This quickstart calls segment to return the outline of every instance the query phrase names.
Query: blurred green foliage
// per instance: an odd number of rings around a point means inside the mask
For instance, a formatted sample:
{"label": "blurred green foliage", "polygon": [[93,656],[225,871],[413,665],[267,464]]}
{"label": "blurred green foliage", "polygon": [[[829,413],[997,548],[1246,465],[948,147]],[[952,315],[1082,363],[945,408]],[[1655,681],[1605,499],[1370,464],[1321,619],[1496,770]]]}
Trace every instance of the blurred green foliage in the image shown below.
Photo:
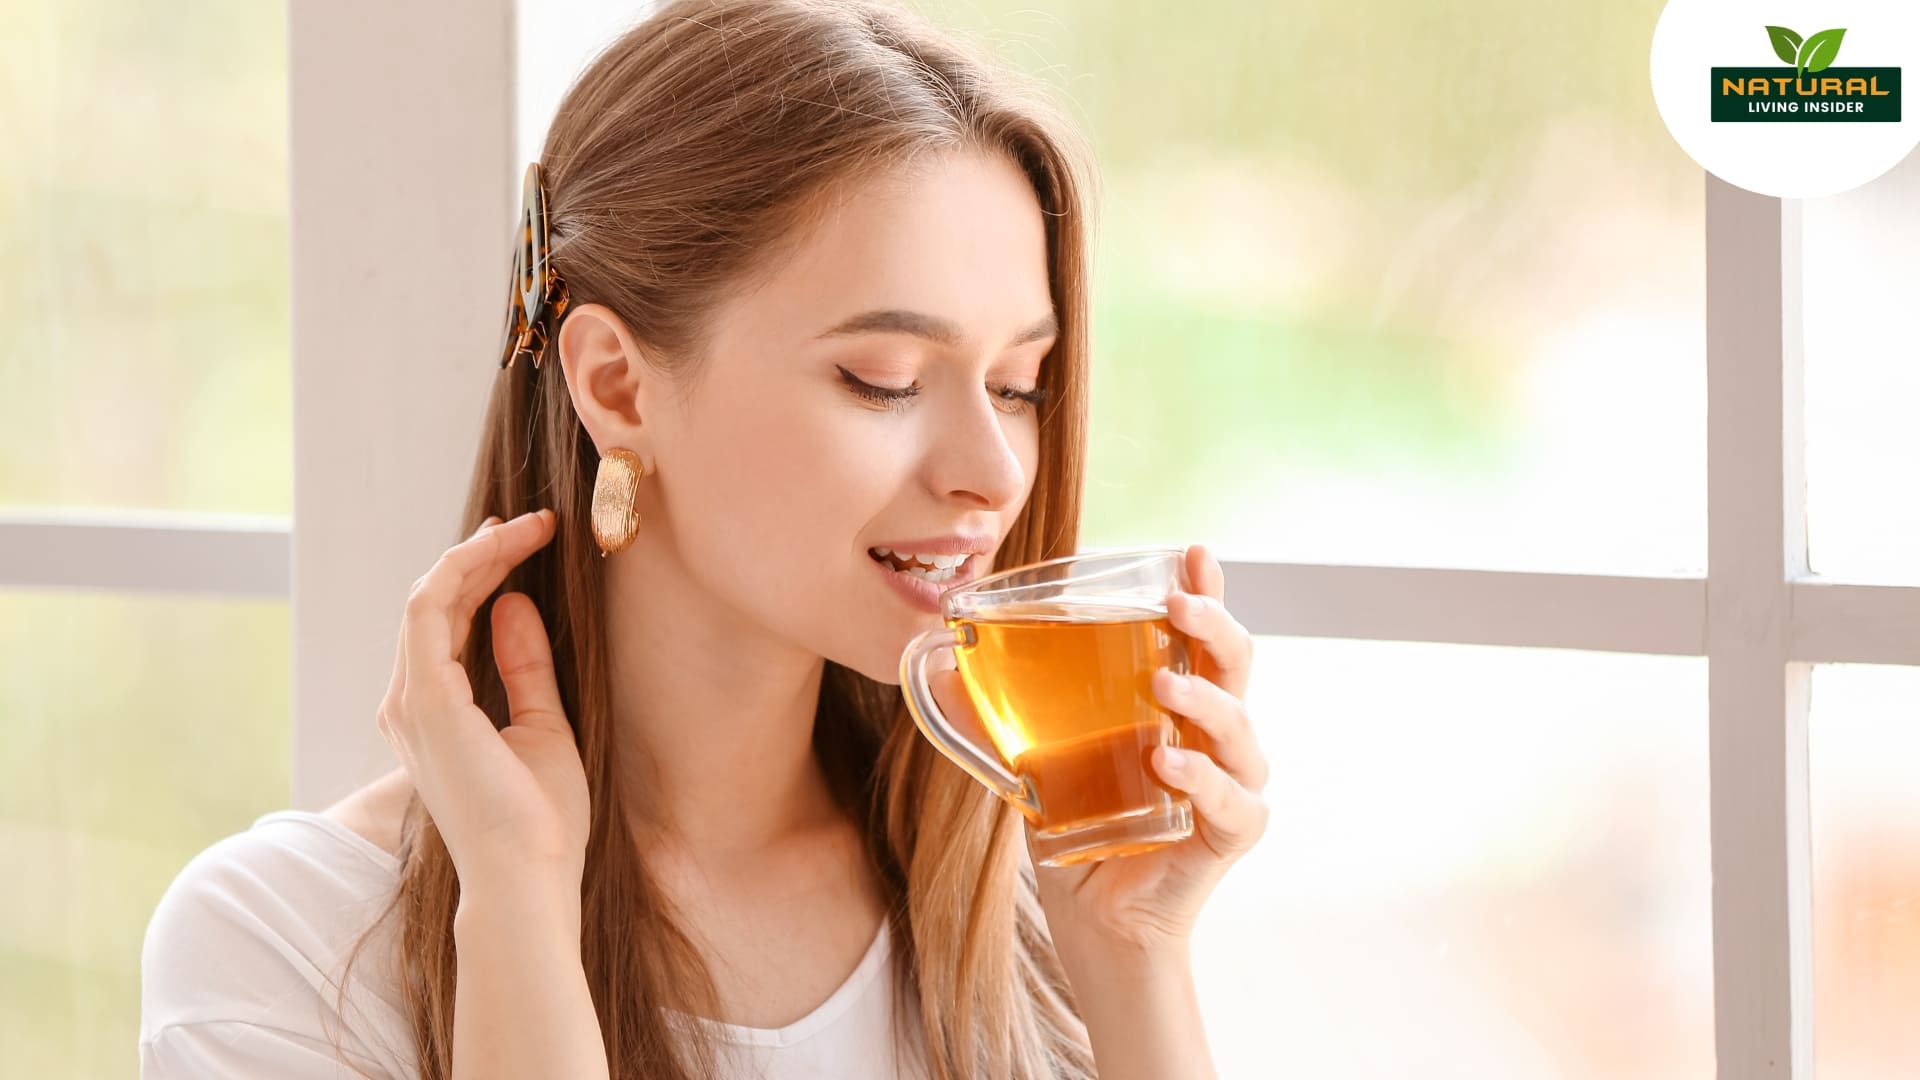
{"label": "blurred green foliage", "polygon": [[1265,4],[1234,0],[1179,4],[1142,0],[913,0],[918,7],[989,45],[999,57],[1057,86],[1073,104],[1095,140],[1103,168],[1117,176],[1188,148],[1207,148],[1251,162],[1302,157],[1323,163],[1351,186],[1397,192],[1448,191],[1469,182],[1556,117],[1589,110],[1621,118],[1644,145],[1666,152],[1671,142],[1653,110],[1645,60],[1662,0],[1627,0],[1612,4],[1544,5],[1517,0],[1440,5],[1413,2]]}
{"label": "blurred green foliage", "polygon": [[13,869],[15,885],[0,892],[0,1077],[131,1077],[139,1010],[139,958],[144,927],[165,886],[196,851],[286,802],[289,788],[290,622],[285,602],[227,602],[157,596],[0,592],[0,650],[9,674],[0,684],[0,727],[7,749],[0,757],[0,863]]}
{"label": "blurred green foliage", "polygon": [[[1557,126],[1576,121],[1604,141],[1583,149],[1635,172],[1636,195],[1684,219],[1696,199],[1700,173],[1672,146],[1652,102],[1644,63],[1660,1],[1545,7],[1514,0],[1442,6],[1413,3],[1169,4],[1145,0],[918,0],[918,7],[986,44],[996,56],[1046,82],[1090,132],[1102,176],[1096,284],[1096,392],[1084,540],[1097,545],[1241,538],[1246,499],[1263,497],[1252,477],[1418,473],[1438,488],[1455,478],[1493,475],[1518,455],[1510,384],[1527,363],[1502,336],[1459,337],[1434,316],[1460,278],[1472,279],[1491,257],[1470,251],[1436,256],[1412,271],[1395,303],[1384,303],[1386,284],[1405,272],[1414,229],[1434,218],[1511,219],[1544,211],[1521,199]],[[1342,208],[1335,249],[1273,243]],[[1195,285],[1182,279],[1208,264],[1227,266]],[[1318,281],[1305,290],[1288,279],[1304,266]],[[1312,204],[1315,193],[1329,190],[1342,206]],[[1493,266],[1494,276],[1524,275],[1529,268]],[[1577,213],[1583,192],[1566,191],[1565,206]]]}
{"label": "blurred green foliage", "polygon": [[0,365],[0,503],[288,514],[292,506],[285,4],[234,0],[161,7],[127,0],[0,1],[0,144],[8,148],[8,166],[0,175],[0,289],[12,313]]}

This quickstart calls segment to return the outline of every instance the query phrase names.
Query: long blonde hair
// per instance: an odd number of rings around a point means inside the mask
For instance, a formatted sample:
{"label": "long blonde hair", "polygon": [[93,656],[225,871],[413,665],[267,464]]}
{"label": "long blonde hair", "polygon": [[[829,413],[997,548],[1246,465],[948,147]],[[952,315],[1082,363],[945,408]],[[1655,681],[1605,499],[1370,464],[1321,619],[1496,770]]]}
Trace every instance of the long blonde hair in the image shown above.
{"label": "long blonde hair", "polygon": [[[723,297],[772,263],[851,180],[936,152],[965,148],[1004,155],[1029,177],[1045,219],[1051,292],[1061,331],[1039,380],[1049,390],[1033,491],[1000,550],[1002,567],[1071,553],[1077,544],[1086,437],[1092,153],[1040,84],[1002,69],[911,10],[870,0],[674,0],[600,51],[562,100],[540,155],[548,186],[552,260],[575,305],[595,301],[613,310],[681,377],[704,355],[704,320]],[[838,800],[859,826],[888,903],[901,1011],[925,1031],[936,1077],[1078,1078],[1094,1072],[1086,1032],[1042,921],[1017,814],[918,738],[898,691],[828,660],[819,696],[813,743]],[[586,767],[593,814],[583,885],[583,958],[614,1078],[714,1076],[715,1046],[668,1023],[662,1007],[688,1007],[711,1016],[715,997],[704,962],[645,868],[626,826],[610,703],[602,563],[587,524],[598,455],[572,406],[559,362],[530,371],[524,360],[497,376],[458,536],[470,533],[484,517],[551,507],[559,516],[555,538],[514,570],[500,590],[527,593],[548,626],[559,688]],[[380,918],[400,917],[398,972],[425,1080],[450,1078],[456,957],[451,926],[460,886],[443,842],[415,795],[404,814],[399,888]],[[478,704],[502,727],[508,713],[483,607],[461,656]]]}

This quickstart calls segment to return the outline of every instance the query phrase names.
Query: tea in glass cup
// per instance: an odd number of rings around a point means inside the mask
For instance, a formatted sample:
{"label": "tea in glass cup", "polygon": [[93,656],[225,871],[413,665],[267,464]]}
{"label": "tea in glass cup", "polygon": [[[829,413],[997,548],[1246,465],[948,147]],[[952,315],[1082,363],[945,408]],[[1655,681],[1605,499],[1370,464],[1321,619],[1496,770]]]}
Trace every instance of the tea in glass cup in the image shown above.
{"label": "tea in glass cup", "polygon": [[[1152,673],[1161,666],[1188,673],[1193,642],[1169,623],[1166,601],[1176,589],[1186,590],[1183,550],[1153,548],[1070,556],[1003,571],[942,594],[943,627],[919,634],[902,653],[901,685],[916,725],[950,759],[1024,812],[1032,833],[1034,854],[1041,865],[1060,866],[1148,851],[1192,835],[1191,803],[1157,779],[1150,762],[1155,746],[1182,746],[1184,721],[1161,706],[1151,691]],[[980,747],[958,733],[936,705],[927,683],[927,662],[937,651],[952,649],[958,675],[993,745]]]}

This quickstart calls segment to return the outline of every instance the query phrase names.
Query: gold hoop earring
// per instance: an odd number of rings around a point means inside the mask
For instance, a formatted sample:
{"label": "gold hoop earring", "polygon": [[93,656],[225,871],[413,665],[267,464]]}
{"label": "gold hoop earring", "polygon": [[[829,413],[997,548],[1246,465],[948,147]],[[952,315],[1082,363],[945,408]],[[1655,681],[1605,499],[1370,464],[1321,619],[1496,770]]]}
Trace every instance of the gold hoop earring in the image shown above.
{"label": "gold hoop earring", "polygon": [[598,465],[591,510],[591,528],[604,557],[626,549],[633,542],[640,520],[636,504],[639,481],[646,473],[644,465],[636,454],[624,448],[613,448],[602,457]]}

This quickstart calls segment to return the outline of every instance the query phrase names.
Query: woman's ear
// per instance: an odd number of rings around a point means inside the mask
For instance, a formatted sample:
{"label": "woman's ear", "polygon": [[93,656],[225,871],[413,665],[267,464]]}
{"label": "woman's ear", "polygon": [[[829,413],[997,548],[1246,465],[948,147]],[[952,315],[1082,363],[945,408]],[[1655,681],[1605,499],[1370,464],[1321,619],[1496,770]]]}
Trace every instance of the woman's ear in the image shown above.
{"label": "woman's ear", "polygon": [[642,447],[642,416],[651,401],[659,400],[661,374],[644,359],[641,348],[618,315],[603,304],[587,303],[568,310],[555,340],[568,392],[578,416],[601,455],[613,448],[627,448],[639,454],[651,472],[651,449]]}

